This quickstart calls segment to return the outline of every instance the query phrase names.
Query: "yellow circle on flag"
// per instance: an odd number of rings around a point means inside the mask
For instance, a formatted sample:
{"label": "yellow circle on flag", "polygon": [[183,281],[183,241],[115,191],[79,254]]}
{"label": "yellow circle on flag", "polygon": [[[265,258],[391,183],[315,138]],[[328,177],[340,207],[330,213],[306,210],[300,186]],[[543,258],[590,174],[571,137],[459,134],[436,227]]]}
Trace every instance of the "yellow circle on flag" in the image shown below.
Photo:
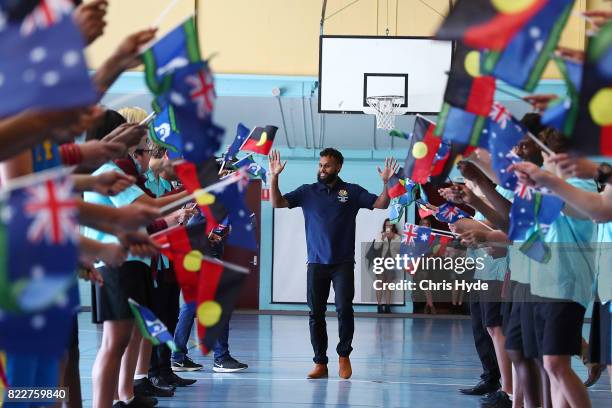
{"label": "yellow circle on flag", "polygon": [[260,139],[256,145],[257,146],[263,146],[267,141],[267,134],[264,130],[264,132],[262,132]]}
{"label": "yellow circle on flag", "polygon": [[203,253],[197,250],[193,250],[186,254],[183,260],[183,267],[188,271],[192,272],[196,272],[200,270],[202,262],[203,257]]}
{"label": "yellow circle on flag", "polygon": [[197,204],[202,206],[209,205],[213,204],[215,201],[215,196],[209,193],[205,193],[196,191],[194,193],[196,200]]}
{"label": "yellow circle on flag", "polygon": [[464,67],[466,71],[470,76],[475,78],[480,76],[480,53],[477,51],[471,51],[467,53],[464,62]]}
{"label": "yellow circle on flag", "polygon": [[490,0],[495,9],[505,14],[513,14],[522,12],[532,6],[537,0]]}
{"label": "yellow circle on flag", "polygon": [[607,126],[612,125],[612,88],[603,88],[596,93],[591,99],[589,103],[589,111],[594,122],[600,126]]}
{"label": "yellow circle on flag", "polygon": [[212,300],[210,301],[206,301],[200,304],[197,309],[197,314],[198,320],[203,326],[208,327],[213,326],[219,322],[222,313],[222,309],[220,305],[216,301]]}
{"label": "yellow circle on flag", "polygon": [[417,159],[421,159],[428,155],[428,147],[424,142],[420,141],[415,143],[412,149],[412,153],[415,158]]}

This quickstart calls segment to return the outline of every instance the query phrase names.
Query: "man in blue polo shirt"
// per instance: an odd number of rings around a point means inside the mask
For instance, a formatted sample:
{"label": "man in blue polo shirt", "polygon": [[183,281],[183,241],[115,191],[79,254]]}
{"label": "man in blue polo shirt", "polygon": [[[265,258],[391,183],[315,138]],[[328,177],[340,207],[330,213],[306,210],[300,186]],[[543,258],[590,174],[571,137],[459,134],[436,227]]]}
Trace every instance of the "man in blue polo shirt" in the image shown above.
{"label": "man in blue polo shirt", "polygon": [[390,203],[387,191],[387,182],[396,169],[398,163],[393,159],[387,159],[383,170],[377,169],[384,184],[383,192],[377,197],[358,185],[345,182],[337,176],[343,165],[343,155],[333,148],[327,148],[321,151],[316,183],[302,185],[297,189],[283,196],[279,190],[278,177],[285,167],[286,161],[281,163],[279,151],[272,151],[269,157],[269,166],[271,185],[271,202],[274,208],[290,208],[301,207],[304,215],[308,257],[307,278],[307,300],[310,311],[310,335],[314,353],[315,368],[308,374],[308,378],[322,378],[328,375],[327,362],[327,350],[328,342],[325,319],[326,305],[331,283],[333,283],[336,309],[338,317],[340,339],[336,350],[339,356],[339,377],[347,379],[351,377],[352,371],[349,358],[354,330],[354,322],[352,302],[354,295],[354,276],[356,215],[361,208],[374,209],[386,209]]}

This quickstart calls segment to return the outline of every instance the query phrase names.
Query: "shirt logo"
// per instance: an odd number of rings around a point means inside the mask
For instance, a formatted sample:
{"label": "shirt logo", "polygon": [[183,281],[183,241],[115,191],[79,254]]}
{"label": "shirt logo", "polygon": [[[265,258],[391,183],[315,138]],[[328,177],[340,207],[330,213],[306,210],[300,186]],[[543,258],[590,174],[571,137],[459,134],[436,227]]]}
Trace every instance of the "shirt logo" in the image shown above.
{"label": "shirt logo", "polygon": [[348,194],[347,190],[343,189],[341,189],[338,193],[338,201],[342,203],[346,203],[348,200]]}

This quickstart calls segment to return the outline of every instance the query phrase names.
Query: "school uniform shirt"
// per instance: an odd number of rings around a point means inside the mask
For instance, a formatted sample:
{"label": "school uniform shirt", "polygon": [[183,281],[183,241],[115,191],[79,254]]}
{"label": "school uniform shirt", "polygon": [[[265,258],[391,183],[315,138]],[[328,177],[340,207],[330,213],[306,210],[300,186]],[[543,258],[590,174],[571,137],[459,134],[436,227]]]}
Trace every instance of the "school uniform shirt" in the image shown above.
{"label": "school uniform shirt", "polygon": [[596,273],[597,275],[596,282],[598,289],[598,294],[602,304],[612,300],[612,222],[598,225],[598,231],[597,266]]}
{"label": "school uniform shirt", "polygon": [[[473,259],[482,258],[483,260],[484,267],[480,269],[476,268],[474,274],[474,279],[483,280],[490,280],[503,281],[506,272],[508,268],[508,257],[506,256],[498,258],[494,258],[488,254],[484,248],[469,248],[467,252],[467,256]],[[474,219],[478,221],[484,221],[487,219],[479,212],[475,212]]]}
{"label": "school uniform shirt", "polygon": [[[568,300],[576,302],[587,308],[589,303],[593,298],[593,286],[595,274],[595,253],[593,245],[596,241],[597,228],[595,223],[589,219],[580,219],[568,216],[562,212],[544,236],[543,241],[549,244],[551,251],[551,260],[545,264],[530,259],[530,281],[532,294],[542,297]],[[597,192],[595,181],[571,178],[566,180],[569,184],[586,191]]]}
{"label": "school uniform shirt", "polygon": [[[94,192],[84,192],[84,202],[118,208],[131,204],[137,199],[144,194],[143,190],[133,184],[115,196],[107,196]],[[100,231],[90,227],[83,227],[82,232],[85,237],[104,243],[119,243],[118,238],[111,234]],[[107,172],[114,171],[125,174],[117,165],[111,162],[108,162],[104,164],[93,173],[94,176]],[[150,258],[143,258],[137,257],[129,253],[126,261],[139,261],[148,264],[150,263]],[[94,266],[99,267],[105,265],[102,261]]]}
{"label": "school uniform shirt", "polygon": [[359,210],[365,208],[372,210],[377,197],[359,185],[345,182],[340,177],[332,188],[321,182],[301,185],[298,189],[284,195],[289,204],[289,208],[301,207],[304,215],[307,249],[307,262],[314,264],[336,264],[355,261],[355,241],[356,217]]}

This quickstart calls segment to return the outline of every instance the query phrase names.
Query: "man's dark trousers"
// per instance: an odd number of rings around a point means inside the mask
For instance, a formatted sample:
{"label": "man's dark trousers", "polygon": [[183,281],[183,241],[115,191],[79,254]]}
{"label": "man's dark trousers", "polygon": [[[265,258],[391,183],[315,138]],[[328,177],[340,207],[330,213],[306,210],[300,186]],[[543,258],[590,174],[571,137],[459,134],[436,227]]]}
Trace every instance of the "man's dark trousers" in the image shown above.
{"label": "man's dark trousers", "polygon": [[333,284],[335,295],[335,303],[339,327],[339,342],[336,349],[339,356],[345,357],[349,356],[352,350],[351,344],[354,332],[354,318],[352,302],[354,297],[354,262],[348,262],[337,264],[308,264],[307,273],[307,302],[310,309],[309,318],[311,343],[315,354],[313,361],[318,364],[328,364],[327,354],[328,340],[326,328],[325,314],[327,307],[327,301],[330,290],[330,284]]}

